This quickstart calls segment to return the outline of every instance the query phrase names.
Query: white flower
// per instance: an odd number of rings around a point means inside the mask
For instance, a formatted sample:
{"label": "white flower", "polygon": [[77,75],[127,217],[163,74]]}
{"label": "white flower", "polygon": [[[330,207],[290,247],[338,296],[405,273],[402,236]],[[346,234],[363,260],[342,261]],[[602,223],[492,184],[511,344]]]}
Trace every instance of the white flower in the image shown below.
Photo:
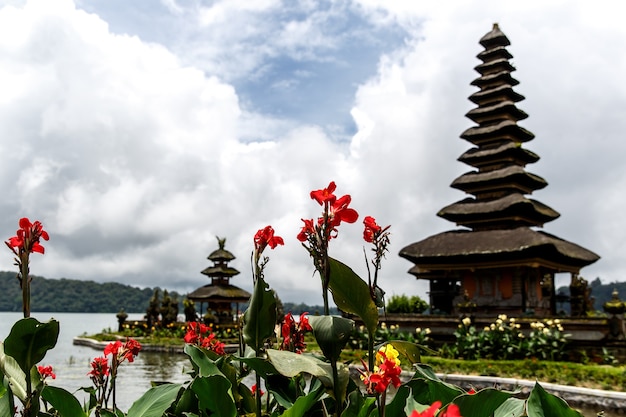
{"label": "white flower", "polygon": [[431,329],[430,328],[426,328],[425,330],[425,334],[429,334],[431,333]]}
{"label": "white flower", "polygon": [[485,326],[483,330],[484,332],[488,332],[490,331],[490,327],[489,326]]}
{"label": "white flower", "polygon": [[419,327],[418,326],[415,330],[416,333],[419,334],[421,333],[422,329]]}
{"label": "white flower", "polygon": [[503,320],[501,321],[506,321],[507,320],[507,316],[506,314],[502,314],[498,316],[498,319]]}
{"label": "white flower", "polygon": [[462,322],[465,326],[469,326],[471,323],[471,319],[469,317],[465,317],[462,321]]}

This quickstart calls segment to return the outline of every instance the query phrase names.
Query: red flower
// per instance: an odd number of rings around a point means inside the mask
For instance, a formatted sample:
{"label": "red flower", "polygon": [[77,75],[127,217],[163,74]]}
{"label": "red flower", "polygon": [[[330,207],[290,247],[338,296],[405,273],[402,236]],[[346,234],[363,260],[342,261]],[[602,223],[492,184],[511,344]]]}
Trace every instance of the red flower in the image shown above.
{"label": "red flower", "polygon": [[193,322],[187,323],[188,328],[184,338],[185,343],[197,345],[221,355],[225,355],[225,344],[219,341],[215,338],[215,334],[211,332],[211,327],[201,323]]}
{"label": "red flower", "polygon": [[37,368],[39,373],[43,380],[47,377],[51,377],[52,379],[56,379],[56,375],[53,371],[52,366],[38,366]]}
{"label": "red flower", "polygon": [[[253,396],[254,395],[255,395],[257,391],[257,385],[255,384],[253,384],[250,389]],[[261,388],[258,393],[262,396],[264,395],[264,392]]]}
{"label": "red flower", "polygon": [[106,357],[97,357],[91,362],[92,370],[87,374],[91,377],[97,379],[103,379],[104,377],[109,375],[110,370],[108,365],[108,361]]}
{"label": "red flower", "polygon": [[329,216],[330,224],[332,228],[339,226],[342,221],[349,223],[354,223],[358,218],[358,213],[353,209],[348,207],[351,201],[351,195],[344,195],[332,203],[329,212]]}
{"label": "red flower", "polygon": [[442,417],[462,417],[460,413],[460,411],[459,407],[455,404],[449,404],[444,412],[441,416]]}
{"label": "red flower", "polygon": [[134,357],[136,357],[141,349],[141,344],[137,341],[131,338],[129,338],[124,346],[124,358],[126,358],[131,364],[134,360]]}
{"label": "red flower", "polygon": [[281,333],[283,338],[281,349],[295,352],[296,353],[302,353],[306,348],[306,344],[304,341],[304,334],[308,331],[312,331],[312,327],[311,327],[307,317],[307,312],[301,313],[299,323],[296,323],[290,311],[289,313],[285,315],[281,329]]}
{"label": "red flower", "polygon": [[316,233],[313,219],[303,219],[301,220],[305,223],[301,230],[299,234],[297,235],[297,239],[302,242],[306,242],[310,236],[314,235]]}
{"label": "red flower", "polygon": [[336,185],[334,181],[331,181],[328,186],[328,187],[324,189],[311,191],[310,195],[312,199],[316,200],[320,205],[324,205],[324,203],[328,202],[332,203],[336,200],[336,196],[333,194],[336,188]]}
{"label": "red flower", "polygon": [[109,343],[105,348],[104,351],[104,355],[106,356],[110,354],[114,355],[118,355],[119,350],[121,349],[123,345],[121,341],[117,340],[117,341]]}
{"label": "red flower", "polygon": [[375,219],[370,216],[366,216],[363,222],[365,227],[364,230],[363,237],[366,242],[371,243],[374,241],[376,235],[381,232],[382,228],[377,224]]}
{"label": "red flower", "polygon": [[276,236],[274,234],[274,229],[269,225],[264,228],[258,230],[254,237],[255,249],[258,253],[262,253],[265,248],[268,244],[272,250],[278,245],[284,245],[284,241],[282,237]]}
{"label": "red flower", "polygon": [[45,249],[40,243],[40,239],[49,240],[49,236],[47,232],[43,230],[42,224],[38,221],[31,223],[28,218],[23,218],[19,220],[19,225],[20,229],[18,229],[15,236],[10,238],[6,243],[11,248],[18,248],[19,251],[34,252],[44,254]]}
{"label": "red flower", "polygon": [[132,363],[134,361],[134,357],[136,357],[141,349],[141,344],[135,340],[130,337],[124,344],[119,340],[110,343],[105,347],[104,352],[105,357],[110,354],[111,354],[117,358],[117,361],[121,363],[123,360],[127,360]]}
{"label": "red flower", "polygon": [[[440,408],[442,404],[440,401],[436,401],[427,409],[421,412],[421,413],[416,410],[413,411],[410,417],[434,417],[437,412]],[[444,412],[437,417],[462,417],[460,413],[459,407],[455,404],[449,404],[446,408]]]}
{"label": "red flower", "polygon": [[410,417],[434,417],[437,411],[438,411],[442,404],[440,401],[436,401],[427,409],[421,412],[421,413],[414,409]]}

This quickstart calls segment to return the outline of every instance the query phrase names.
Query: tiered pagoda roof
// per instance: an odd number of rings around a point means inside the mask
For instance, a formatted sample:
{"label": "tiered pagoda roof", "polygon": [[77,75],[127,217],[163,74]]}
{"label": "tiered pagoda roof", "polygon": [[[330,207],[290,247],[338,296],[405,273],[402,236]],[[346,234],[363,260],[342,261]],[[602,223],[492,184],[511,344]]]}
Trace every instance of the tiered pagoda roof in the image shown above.
{"label": "tiered pagoda roof", "polygon": [[512,88],[520,83],[510,75],[515,69],[509,61],[513,56],[505,49],[511,43],[495,23],[493,29],[479,40],[485,50],[476,56],[483,62],[474,68],[481,75],[471,83],[480,89],[468,98],[478,106],[465,115],[478,125],[470,127],[460,136],[475,146],[461,155],[458,160],[474,168],[454,180],[450,186],[471,195],[466,198],[441,209],[437,215],[466,228],[442,233],[412,244],[402,249],[399,255],[417,264],[410,272],[426,278],[431,270],[468,268],[477,263],[483,265],[541,265],[558,272],[577,272],[581,267],[595,262],[599,257],[593,252],[549,234],[531,229],[531,227],[539,227],[559,217],[559,213],[546,205],[526,196],[547,186],[547,182],[541,177],[526,171],[526,165],[537,161],[539,156],[521,146],[535,138],[531,132],[518,125],[518,121],[525,119],[529,116],[515,105],[525,98]]}
{"label": "tiered pagoda roof", "polygon": [[244,302],[249,299],[250,293],[229,283],[230,278],[240,273],[237,269],[227,266],[229,262],[235,259],[235,256],[224,248],[226,239],[218,239],[219,248],[211,253],[207,258],[214,264],[204,269],[201,273],[211,278],[211,283],[199,288],[188,294],[188,298],[193,301],[226,302]]}

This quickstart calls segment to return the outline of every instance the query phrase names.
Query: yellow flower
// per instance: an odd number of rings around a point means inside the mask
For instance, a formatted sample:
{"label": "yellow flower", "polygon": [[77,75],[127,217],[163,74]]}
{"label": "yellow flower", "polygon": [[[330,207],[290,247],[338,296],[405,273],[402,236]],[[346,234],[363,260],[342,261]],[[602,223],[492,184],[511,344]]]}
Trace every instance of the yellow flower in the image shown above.
{"label": "yellow flower", "polygon": [[471,323],[471,319],[469,317],[465,317],[462,321],[462,322],[465,326],[469,326]]}
{"label": "yellow flower", "polygon": [[390,361],[394,361],[399,367],[400,361],[398,357],[400,353],[390,344],[386,344],[379,349],[376,356],[376,363],[379,364],[383,363],[385,359]]}

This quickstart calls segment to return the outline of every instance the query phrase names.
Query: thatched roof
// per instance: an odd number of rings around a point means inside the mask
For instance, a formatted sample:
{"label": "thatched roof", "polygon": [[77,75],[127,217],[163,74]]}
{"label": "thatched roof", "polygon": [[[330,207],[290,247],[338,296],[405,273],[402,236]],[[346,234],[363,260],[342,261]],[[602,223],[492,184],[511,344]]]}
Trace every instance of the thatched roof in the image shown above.
{"label": "thatched roof", "polygon": [[483,228],[496,224],[506,224],[520,226],[540,226],[559,217],[559,213],[541,202],[528,198],[521,194],[515,193],[489,201],[481,201],[470,197],[443,208],[438,212],[438,216],[461,225],[472,228],[476,227]]}
{"label": "thatched roof", "polygon": [[513,229],[480,231],[458,230],[437,234],[403,248],[399,255],[416,264],[419,270],[467,269],[508,265],[513,266],[544,266],[552,269],[556,272],[578,272],[580,268],[599,260],[598,255],[582,247],[547,233],[523,227]]}
{"label": "thatched roof", "polygon": [[193,301],[199,302],[204,301],[220,301],[243,302],[247,302],[251,295],[249,292],[235,286],[229,284],[213,285],[209,284],[199,288],[188,294],[187,298]]}

